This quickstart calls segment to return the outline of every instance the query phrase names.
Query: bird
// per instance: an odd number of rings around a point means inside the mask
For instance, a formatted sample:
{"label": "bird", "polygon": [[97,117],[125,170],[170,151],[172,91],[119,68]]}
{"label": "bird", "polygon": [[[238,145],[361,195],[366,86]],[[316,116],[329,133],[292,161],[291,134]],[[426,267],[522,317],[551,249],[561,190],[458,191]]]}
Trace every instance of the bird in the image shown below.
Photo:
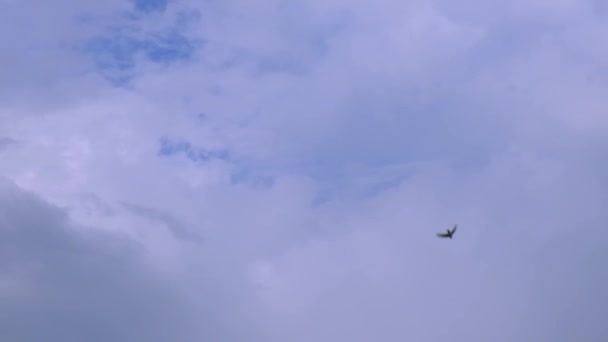
{"label": "bird", "polygon": [[455,224],[453,228],[451,230],[449,229],[448,228],[446,233],[437,233],[437,236],[441,238],[447,238],[449,237],[451,239],[457,228],[457,224]]}

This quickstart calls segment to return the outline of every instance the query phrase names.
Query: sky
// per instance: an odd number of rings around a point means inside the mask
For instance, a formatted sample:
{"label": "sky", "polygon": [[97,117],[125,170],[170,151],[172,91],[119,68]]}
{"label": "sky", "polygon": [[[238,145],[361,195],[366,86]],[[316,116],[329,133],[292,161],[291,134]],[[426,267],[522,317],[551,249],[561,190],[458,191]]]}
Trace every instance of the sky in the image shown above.
{"label": "sky", "polygon": [[[608,229],[608,114],[608,6],[601,0],[462,0],[295,1],[281,0],[131,0],[83,1],[1,0],[0,103],[0,341],[216,341],[220,342],[451,341],[608,341]],[[454,239],[438,239],[435,234],[458,224]]]}

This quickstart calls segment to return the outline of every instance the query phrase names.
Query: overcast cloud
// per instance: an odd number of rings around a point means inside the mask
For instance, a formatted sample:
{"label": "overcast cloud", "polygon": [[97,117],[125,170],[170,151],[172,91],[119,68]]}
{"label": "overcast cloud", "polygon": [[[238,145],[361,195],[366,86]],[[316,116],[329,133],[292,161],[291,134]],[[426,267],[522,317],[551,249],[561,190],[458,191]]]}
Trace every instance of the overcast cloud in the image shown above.
{"label": "overcast cloud", "polygon": [[[1,70],[0,91],[0,341],[208,341],[279,342],[388,341],[608,341],[608,229],[608,114],[608,8],[603,1],[567,0],[538,1],[312,0],[307,1],[251,0],[195,1],[191,0],[25,1],[1,0],[0,5]],[[434,234],[459,223],[454,240],[439,240]]]}

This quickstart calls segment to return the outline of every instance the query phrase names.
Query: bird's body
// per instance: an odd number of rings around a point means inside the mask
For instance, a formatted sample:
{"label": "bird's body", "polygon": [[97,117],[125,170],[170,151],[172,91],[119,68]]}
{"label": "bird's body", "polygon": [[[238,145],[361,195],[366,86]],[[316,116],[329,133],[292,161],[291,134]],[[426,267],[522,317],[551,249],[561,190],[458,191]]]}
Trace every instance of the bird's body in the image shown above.
{"label": "bird's body", "polygon": [[446,233],[437,233],[437,236],[443,238],[448,238],[452,239],[452,237],[455,232],[457,228],[457,225],[453,225],[455,226],[450,230],[451,229],[447,229]]}

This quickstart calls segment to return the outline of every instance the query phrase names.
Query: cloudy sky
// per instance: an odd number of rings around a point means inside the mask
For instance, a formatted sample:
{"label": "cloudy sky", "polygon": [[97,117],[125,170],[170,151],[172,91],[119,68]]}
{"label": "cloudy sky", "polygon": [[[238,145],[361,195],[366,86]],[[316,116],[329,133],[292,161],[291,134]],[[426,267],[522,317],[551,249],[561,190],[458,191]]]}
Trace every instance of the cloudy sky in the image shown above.
{"label": "cloudy sky", "polygon": [[[242,342],[429,341],[608,341],[608,192],[608,5],[602,0],[460,0],[304,0],[105,0],[0,0],[0,63],[0,339],[4,341],[195,341]],[[434,234],[458,223],[454,240],[439,240]]]}

